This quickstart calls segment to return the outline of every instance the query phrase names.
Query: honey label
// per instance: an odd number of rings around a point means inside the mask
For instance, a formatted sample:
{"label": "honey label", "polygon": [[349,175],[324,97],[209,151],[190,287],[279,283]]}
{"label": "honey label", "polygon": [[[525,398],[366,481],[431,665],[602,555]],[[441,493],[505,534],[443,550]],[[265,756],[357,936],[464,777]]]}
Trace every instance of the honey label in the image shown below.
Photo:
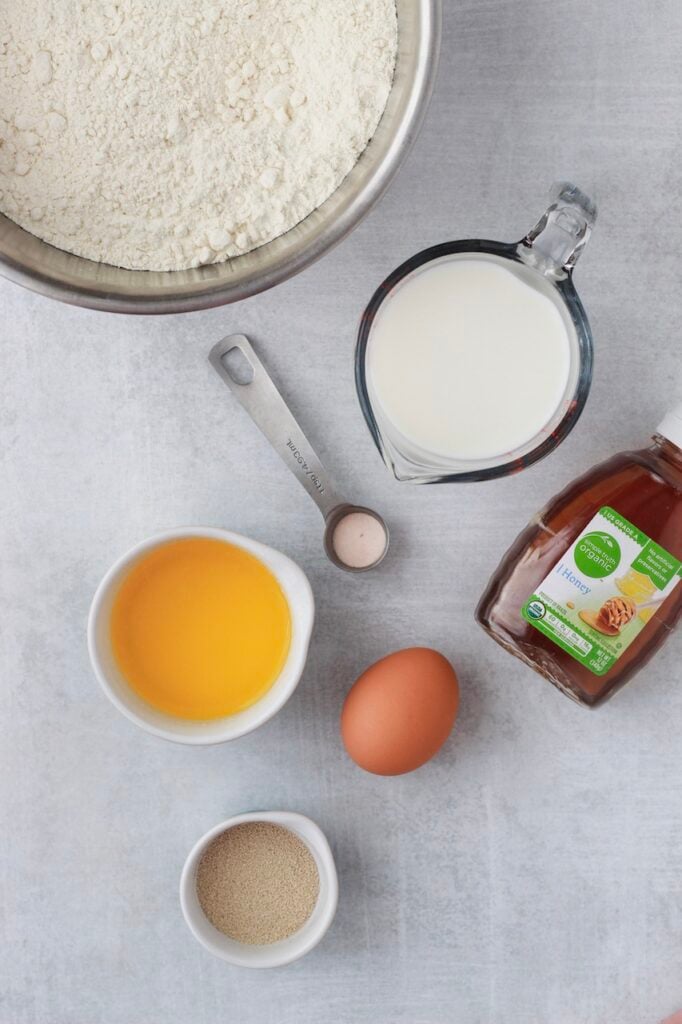
{"label": "honey label", "polygon": [[526,602],[521,611],[523,618],[596,675],[601,676],[608,672],[648,623],[682,579],[682,563],[612,508],[603,506]]}

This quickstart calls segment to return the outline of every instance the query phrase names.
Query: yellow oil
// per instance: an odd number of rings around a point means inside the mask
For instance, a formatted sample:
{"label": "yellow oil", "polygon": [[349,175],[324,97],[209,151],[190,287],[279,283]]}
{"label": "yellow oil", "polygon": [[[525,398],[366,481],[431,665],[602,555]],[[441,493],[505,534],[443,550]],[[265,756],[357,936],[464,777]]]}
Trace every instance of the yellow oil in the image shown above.
{"label": "yellow oil", "polygon": [[110,624],[112,648],[117,665],[132,689],[150,705],[172,716],[194,720],[207,720],[234,714],[254,704],[271,688],[285,664],[291,642],[291,616],[287,600],[275,576],[259,559],[237,546],[220,540],[198,537],[181,539],[160,545],[137,562],[121,584],[113,604]]}

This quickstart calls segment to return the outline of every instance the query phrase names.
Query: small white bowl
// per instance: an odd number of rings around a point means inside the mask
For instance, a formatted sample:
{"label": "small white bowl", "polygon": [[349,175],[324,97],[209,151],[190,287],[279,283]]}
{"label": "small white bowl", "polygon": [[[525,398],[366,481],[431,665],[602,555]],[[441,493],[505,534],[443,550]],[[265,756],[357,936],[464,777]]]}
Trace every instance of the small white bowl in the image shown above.
{"label": "small white bowl", "polygon": [[[309,953],[323,938],[334,918],[338,900],[338,878],[332,853],[325,835],[313,821],[297,812],[247,812],[231,818],[214,827],[197,842],[185,862],[180,881],[180,902],[185,920],[196,939],[211,953],[235,965],[252,968],[268,968],[286,965]],[[247,822],[269,822],[283,826],[297,835],[306,845],[314,859],[318,869],[320,886],[317,902],[312,914],[299,931],[287,938],[268,945],[247,945],[229,938],[212,925],[201,908],[196,891],[196,878],[198,866],[205,849],[216,836],[235,826]]]}
{"label": "small white bowl", "polygon": [[[304,670],[314,619],[314,599],[310,585],[303,571],[290,559],[278,551],[236,533],[220,529],[187,527],[157,534],[137,545],[120,558],[107,572],[96,591],[91,605],[88,624],[88,646],[93,669],[106,695],[125,716],[150,733],[168,740],[192,745],[207,745],[233,740],[250,732],[267,721],[277,713],[293,693]],[[283,590],[290,608],[292,625],[291,645],[284,667],[272,687],[253,705],[241,712],[214,720],[198,721],[180,719],[157,710],[137,695],[127,682],[117,666],[111,647],[110,634],[110,615],[115,596],[120,585],[134,564],[151,550],[168,542],[189,537],[197,537],[221,540],[236,545],[253,554],[273,572]]]}

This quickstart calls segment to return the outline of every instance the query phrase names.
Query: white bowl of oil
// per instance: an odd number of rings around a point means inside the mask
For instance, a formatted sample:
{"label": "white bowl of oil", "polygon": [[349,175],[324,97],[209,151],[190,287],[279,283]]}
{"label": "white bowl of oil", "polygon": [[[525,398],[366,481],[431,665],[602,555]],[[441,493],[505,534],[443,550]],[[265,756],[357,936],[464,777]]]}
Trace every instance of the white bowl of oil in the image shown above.
{"label": "white bowl of oil", "polygon": [[[195,527],[186,527],[157,534],[138,544],[116,561],[103,578],[93,598],[88,621],[88,648],[94,672],[108,698],[126,717],[148,732],[168,740],[195,745],[208,745],[235,739],[254,730],[274,716],[294,692],[305,667],[314,618],[314,599],[310,585],[303,571],[287,556],[245,536],[222,529]],[[133,685],[122,668],[121,656],[112,639],[112,614],[124,584],[148,557],[170,545],[194,539],[221,542],[251,556],[274,578],[288,607],[290,627],[288,646],[275,677],[257,699],[231,713],[204,717],[194,707],[189,718],[174,706],[170,713],[163,701],[149,701],[143,685]],[[176,638],[174,633],[155,640],[161,664],[166,659],[169,679],[173,676],[175,665],[172,660],[173,644]],[[152,648],[142,633],[138,638],[138,654],[143,662]],[[262,635],[265,623],[255,622],[255,636]],[[187,595],[188,608],[194,597],[190,591]],[[214,620],[210,625],[215,633],[216,625]]]}

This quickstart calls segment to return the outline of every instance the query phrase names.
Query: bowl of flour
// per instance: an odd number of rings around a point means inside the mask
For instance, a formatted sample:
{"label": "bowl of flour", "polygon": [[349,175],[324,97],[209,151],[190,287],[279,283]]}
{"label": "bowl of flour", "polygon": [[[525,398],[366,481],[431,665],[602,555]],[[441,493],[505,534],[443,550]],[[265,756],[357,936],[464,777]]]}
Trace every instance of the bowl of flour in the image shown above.
{"label": "bowl of flour", "polygon": [[298,273],[347,234],[383,193],[417,133],[431,92],[439,44],[440,0],[197,0],[118,0],[72,5],[59,0],[3,0],[0,16],[0,274],[42,293],[78,305],[118,312],[163,313],[188,311],[240,300]]}

